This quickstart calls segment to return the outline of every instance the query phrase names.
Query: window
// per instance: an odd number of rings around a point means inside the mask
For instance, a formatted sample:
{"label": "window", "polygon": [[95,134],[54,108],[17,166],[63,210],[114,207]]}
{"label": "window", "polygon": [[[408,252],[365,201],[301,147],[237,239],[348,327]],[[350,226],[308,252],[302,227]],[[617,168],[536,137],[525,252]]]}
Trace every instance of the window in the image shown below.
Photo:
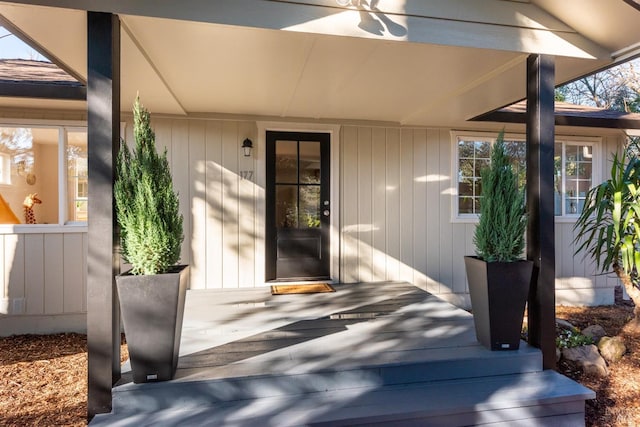
{"label": "window", "polygon": [[21,223],[25,223],[25,215],[23,211],[23,204],[27,196],[36,193],[41,203],[34,206],[33,210],[37,224],[65,224],[71,222],[85,222],[87,218],[87,134],[85,128],[72,128],[64,126],[50,126],[0,125],[0,194],[8,207]]}
{"label": "window", "polygon": [[[555,172],[554,187],[554,211],[556,216],[569,217],[579,215],[584,206],[586,193],[594,181],[594,149],[597,141],[591,137],[578,140],[561,140],[559,137],[555,144],[554,153]],[[475,219],[480,212],[482,183],[480,174],[481,170],[489,164],[491,147],[497,136],[482,136],[458,133],[454,136],[455,148],[455,179],[454,186],[457,191],[453,203],[453,209],[458,220]],[[512,159],[512,165],[518,176],[519,185],[524,186],[526,182],[526,143],[523,137],[505,135],[505,146]]]}
{"label": "window", "polygon": [[[459,217],[470,216],[474,217],[480,212],[481,196],[481,170],[490,164],[490,150],[496,138],[487,138],[467,136],[458,136],[457,141],[457,195],[457,210]],[[525,158],[526,152],[526,145],[523,139],[505,138],[505,147],[512,160],[512,168],[518,175],[519,185],[524,186],[526,178]]]}
{"label": "window", "polygon": [[587,192],[592,185],[593,167],[593,144],[581,144],[556,142],[554,152],[555,174],[555,184],[554,182],[555,197],[554,212],[556,216],[565,216],[578,215],[582,212]]}

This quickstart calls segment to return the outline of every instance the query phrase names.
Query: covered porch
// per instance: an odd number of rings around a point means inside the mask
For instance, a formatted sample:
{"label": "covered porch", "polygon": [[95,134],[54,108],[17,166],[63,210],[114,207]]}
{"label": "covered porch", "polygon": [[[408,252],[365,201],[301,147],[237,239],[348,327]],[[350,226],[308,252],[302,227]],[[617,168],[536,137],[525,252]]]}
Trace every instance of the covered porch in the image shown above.
{"label": "covered porch", "polygon": [[113,413],[95,416],[91,425],[278,425],[346,425],[386,423],[408,425],[467,425],[529,423],[537,425],[580,424],[584,422],[584,400],[595,397],[594,393],[551,370],[542,371],[542,352],[523,342],[519,351],[491,352],[480,346],[476,339],[471,314],[439,299],[427,292],[406,282],[335,284],[336,293],[272,296],[268,288],[226,291],[194,290],[188,292],[179,366],[175,380],[164,383],[133,384],[127,372],[113,390]]}
{"label": "covered porch", "polygon": [[[47,52],[86,87],[86,101],[39,101],[39,108],[87,110],[89,181],[89,209],[86,301],[89,344],[89,415],[116,411],[94,421],[133,423],[221,423],[282,425],[280,416],[294,423],[357,423],[392,422],[400,412],[403,424],[446,423],[474,424],[544,419],[583,422],[584,399],[592,395],[551,371],[554,366],[555,239],[553,206],[554,150],[553,88],[559,84],[638,54],[637,31],[616,32],[617,27],[633,28],[639,5],[633,1],[590,2],[586,8],[577,0],[559,6],[547,0],[463,2],[364,2],[363,7],[337,5],[334,1],[220,1],[213,7],[197,1],[159,7],[152,1],[125,3],[42,0],[2,2],[2,15],[17,31]],[[468,120],[527,96],[527,190],[530,219],[527,257],[536,263],[536,276],[529,300],[530,344],[516,353],[488,353],[475,343],[471,315],[406,284],[394,284],[377,293],[373,284],[341,285],[336,294],[272,299],[261,287],[264,282],[264,130],[334,128],[343,134],[334,147],[347,140],[339,126],[397,127],[400,137],[389,147],[423,145],[401,138],[416,129],[435,129],[438,134],[470,127]],[[139,387],[124,383],[111,388],[119,379],[119,311],[112,278],[120,271],[112,205],[113,161],[121,134],[121,111],[138,90],[150,109],[175,124],[185,119],[199,124],[166,128],[176,141],[201,139],[203,151],[193,151],[188,144],[172,146],[188,219],[193,245],[183,247],[183,260],[196,265],[207,250],[214,260],[212,272],[230,259],[233,269],[213,285],[252,286],[256,289],[229,291],[195,290],[211,283],[204,270],[192,275],[189,317],[204,312],[213,318],[187,318],[184,354],[176,381]],[[439,224],[427,219],[427,210],[453,231],[450,199],[456,194],[447,188],[431,189],[441,204],[427,203],[427,190],[419,187],[387,199],[392,213],[412,212],[397,223],[402,244],[384,253],[400,260],[398,269],[427,276],[430,269],[445,277],[455,270],[413,253],[412,243],[428,241],[432,232],[436,254],[446,242],[463,241],[466,234],[440,233]],[[337,264],[330,277],[341,280],[352,270],[350,262],[376,246],[365,235],[350,246],[348,230],[372,230],[378,226],[370,215],[375,203],[347,182],[372,182],[373,155],[354,181],[345,174],[333,188],[333,203],[347,200],[366,209],[344,210],[334,225]],[[411,150],[398,164],[398,181],[433,183],[452,179],[451,144],[428,145],[435,149],[414,165]],[[206,157],[204,121],[247,122],[238,128],[258,139],[258,156],[239,160],[237,143],[226,145],[227,140],[244,139],[221,124],[220,153],[203,171],[191,166]],[[255,172],[257,179],[246,202],[257,214],[247,227],[240,214],[241,172]],[[16,109],[33,109],[28,88],[21,84],[4,105]],[[198,225],[221,212],[229,227],[219,227],[218,240]],[[367,158],[370,153],[358,134],[353,150],[333,163],[347,165],[348,156]],[[234,205],[228,212],[207,209],[206,203],[218,198]],[[415,175],[400,172],[426,169],[444,163],[443,173]],[[240,246],[248,241],[253,262],[241,264]],[[220,178],[207,188],[206,173],[220,171]],[[220,252],[209,242],[232,242]],[[390,183],[380,188],[391,191],[402,187]],[[213,298],[206,310],[195,304]],[[443,280],[443,287],[455,288],[453,281]],[[454,224],[466,233],[473,226]],[[496,125],[472,125],[493,131]]]}

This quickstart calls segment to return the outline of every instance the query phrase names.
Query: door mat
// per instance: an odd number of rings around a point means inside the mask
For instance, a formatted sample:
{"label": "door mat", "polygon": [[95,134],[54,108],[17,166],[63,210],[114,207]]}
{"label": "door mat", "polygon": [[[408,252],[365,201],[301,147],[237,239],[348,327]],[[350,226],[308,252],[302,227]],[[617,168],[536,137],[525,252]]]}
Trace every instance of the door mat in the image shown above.
{"label": "door mat", "polygon": [[322,293],[335,292],[335,289],[330,285],[326,283],[320,283],[318,284],[312,284],[290,285],[275,285],[271,286],[271,291],[272,295],[297,294]]}

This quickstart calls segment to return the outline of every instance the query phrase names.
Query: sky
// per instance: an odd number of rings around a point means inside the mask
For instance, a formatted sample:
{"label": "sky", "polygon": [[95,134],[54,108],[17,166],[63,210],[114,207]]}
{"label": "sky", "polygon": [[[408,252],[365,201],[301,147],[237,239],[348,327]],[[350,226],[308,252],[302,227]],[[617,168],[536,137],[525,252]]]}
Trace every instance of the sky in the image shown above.
{"label": "sky", "polygon": [[12,34],[5,28],[0,25],[0,59],[31,59],[43,61],[47,61],[47,59],[45,58],[36,51],[24,43],[18,38]]}

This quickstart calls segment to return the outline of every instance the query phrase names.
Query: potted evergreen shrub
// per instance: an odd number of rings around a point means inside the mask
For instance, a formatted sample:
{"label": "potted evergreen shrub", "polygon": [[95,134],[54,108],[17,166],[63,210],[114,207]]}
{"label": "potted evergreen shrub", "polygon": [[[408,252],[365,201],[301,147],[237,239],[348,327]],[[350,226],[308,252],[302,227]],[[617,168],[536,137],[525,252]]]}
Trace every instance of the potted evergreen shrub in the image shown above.
{"label": "potted evergreen shrub", "polygon": [[162,156],[156,151],[154,134],[150,125],[150,115],[137,98],[133,107],[135,147],[132,151],[122,139],[116,163],[116,180],[114,186],[117,221],[120,227],[120,241],[122,258],[133,267],[127,272],[116,277],[117,288],[135,383],[168,380],[174,377],[177,366],[187,282],[188,266],[178,264],[183,237],[183,218],[179,211],[179,202],[177,194],[174,190],[166,150]]}
{"label": "potted evergreen shrub", "polygon": [[481,171],[482,187],[480,205],[480,219],[474,235],[473,241],[476,248],[476,256],[465,256],[465,262],[477,338],[484,346],[492,350],[514,350],[519,348],[521,328],[532,275],[533,263],[522,259],[527,219],[525,208],[524,189],[518,187],[517,175],[513,170],[505,148],[503,130],[499,135],[491,150],[490,166]]}

